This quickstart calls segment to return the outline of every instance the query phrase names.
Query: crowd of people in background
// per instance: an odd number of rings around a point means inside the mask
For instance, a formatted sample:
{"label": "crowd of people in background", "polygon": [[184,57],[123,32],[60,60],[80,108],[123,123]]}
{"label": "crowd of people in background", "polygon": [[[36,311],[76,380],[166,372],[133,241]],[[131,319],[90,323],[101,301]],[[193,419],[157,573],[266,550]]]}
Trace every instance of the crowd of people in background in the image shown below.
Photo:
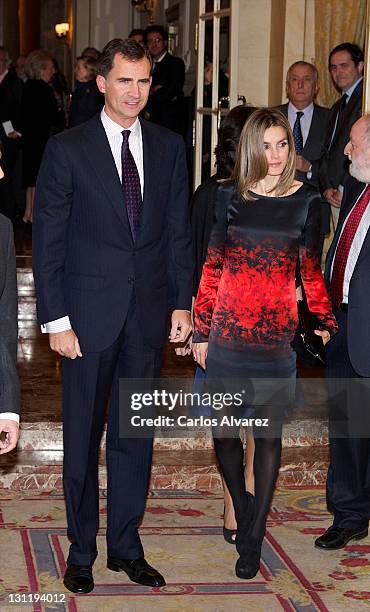
{"label": "crowd of people in background", "polygon": [[[47,140],[53,135],[66,129],[72,128],[88,120],[101,110],[104,104],[104,97],[96,85],[97,67],[102,52],[93,47],[86,47],[75,60],[74,81],[72,88],[68,86],[67,81],[56,60],[47,50],[39,49],[31,52],[28,56],[22,55],[15,59],[10,58],[6,48],[0,46],[0,140],[5,177],[0,186],[0,211],[15,222],[17,218],[27,224],[32,222],[36,179]],[[188,127],[187,113],[188,107],[184,95],[185,65],[182,59],[174,56],[168,52],[168,34],[161,25],[152,25],[145,30],[133,29],[128,36],[149,50],[153,62],[151,90],[147,106],[141,114],[145,119],[166,127],[182,135],[185,140]]]}
{"label": "crowd of people in background", "polygon": [[[102,109],[105,99],[96,84],[97,68],[101,53],[95,47],[86,47],[75,60],[74,81],[71,89],[56,60],[48,51],[40,49],[19,57],[12,61],[4,47],[0,47],[0,141],[5,178],[0,185],[1,211],[14,222],[17,217],[27,224],[32,221],[35,184],[45,145],[50,136],[85,122]],[[330,110],[316,104],[315,100],[319,89],[319,75],[315,65],[299,60],[289,67],[286,83],[287,103],[278,107],[287,117],[294,132],[297,151],[297,177],[315,185],[322,193],[321,253],[325,237],[337,222],[344,180],[348,173],[343,148],[348,139],[350,128],[361,113],[363,58],[362,50],[354,44],[345,43],[332,50],[329,60],[329,71],[335,86],[343,95]],[[173,56],[168,50],[168,32],[160,25],[152,25],[145,29],[133,29],[128,36],[148,49],[152,59],[152,82],[148,103],[141,115],[148,120],[168,128],[182,135],[186,143],[189,175],[192,176],[193,154],[193,121],[195,110],[195,87],[188,98],[184,96],[185,64],[181,58]],[[211,133],[210,116],[203,117],[202,156],[202,180],[211,175]],[[212,106],[212,58],[205,58],[203,106]],[[218,98],[228,95],[228,78],[220,67]]]}

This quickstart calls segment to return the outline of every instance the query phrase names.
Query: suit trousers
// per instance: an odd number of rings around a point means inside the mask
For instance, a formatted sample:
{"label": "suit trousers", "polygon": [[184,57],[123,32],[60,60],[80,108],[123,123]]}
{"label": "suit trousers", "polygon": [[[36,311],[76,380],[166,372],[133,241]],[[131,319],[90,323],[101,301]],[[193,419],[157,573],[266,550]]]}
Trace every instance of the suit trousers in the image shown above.
{"label": "suit trousers", "polygon": [[163,350],[153,348],[146,344],[138,322],[133,291],[127,318],[118,337],[111,346],[100,352],[84,353],[82,358],[63,359],[63,411],[64,463],[63,468],[64,490],[67,511],[68,535],[71,543],[67,564],[92,565],[97,555],[96,538],[99,527],[99,497],[98,476],[99,448],[103,430],[106,405],[111,391],[111,398],[108,417],[106,451],[108,483],[107,496],[107,555],[125,559],[135,559],[144,555],[138,529],[144,513],[149,483],[152,454],[153,439],[125,439],[119,436],[119,378],[146,378],[159,377]]}
{"label": "suit trousers", "polygon": [[335,314],[339,327],[338,333],[332,338],[327,346],[327,371],[329,395],[329,423],[330,463],[327,478],[327,500],[328,510],[334,514],[334,527],[349,529],[367,527],[370,514],[370,444],[369,423],[370,417],[369,408],[370,402],[369,379],[360,377],[354,370],[350,361],[347,343],[347,313],[336,309]]}

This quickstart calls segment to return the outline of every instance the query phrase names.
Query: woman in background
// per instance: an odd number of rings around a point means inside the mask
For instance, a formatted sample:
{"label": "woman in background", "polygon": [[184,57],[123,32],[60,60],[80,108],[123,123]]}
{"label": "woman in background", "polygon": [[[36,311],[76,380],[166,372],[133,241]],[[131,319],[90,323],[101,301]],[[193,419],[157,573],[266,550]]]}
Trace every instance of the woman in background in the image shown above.
{"label": "woman in background", "polygon": [[254,463],[255,495],[246,492],[243,462],[243,448],[237,430],[227,432],[232,437],[224,437],[219,428],[213,429],[216,454],[233,501],[237,523],[236,547],[240,556],[235,567],[236,575],[243,579],[253,578],[259,570],[261,550],[269,510],[280,464],[283,407],[278,385],[272,384],[267,388],[259,378],[277,382],[281,379],[287,382],[289,398],[285,393],[284,402],[292,398],[296,375],[296,359],[291,344],[297,325],[297,313],[295,279],[296,262],[299,256],[301,274],[309,308],[316,315],[319,327],[316,331],[325,344],[336,330],[336,324],[322,277],[318,255],[318,231],[321,200],[316,190],[295,180],[295,150],[293,136],[287,119],[278,111],[271,109],[258,109],[250,116],[243,129],[232,179],[218,189],[216,208],[216,221],[212,229],[209,247],[194,308],[195,330],[193,341],[193,356],[206,371],[207,380],[235,379],[252,383],[255,396],[254,418],[268,419],[269,427],[264,436],[254,427],[255,450]]}
{"label": "woman in background", "polygon": [[46,144],[50,136],[59,131],[59,117],[57,101],[51,86],[51,81],[55,71],[52,55],[42,49],[31,52],[28,56],[26,63],[26,72],[28,79],[24,85],[21,112],[23,143],[23,179],[26,190],[26,208],[23,218],[23,222],[32,222],[35,188],[37,176]]}
{"label": "woman in background", "polygon": [[97,72],[97,63],[93,58],[81,56],[76,59],[75,75],[76,81],[75,88],[72,94],[69,116],[69,127],[73,127],[85,122],[91,118],[103,108],[104,102],[104,97],[98,89],[95,79]]}

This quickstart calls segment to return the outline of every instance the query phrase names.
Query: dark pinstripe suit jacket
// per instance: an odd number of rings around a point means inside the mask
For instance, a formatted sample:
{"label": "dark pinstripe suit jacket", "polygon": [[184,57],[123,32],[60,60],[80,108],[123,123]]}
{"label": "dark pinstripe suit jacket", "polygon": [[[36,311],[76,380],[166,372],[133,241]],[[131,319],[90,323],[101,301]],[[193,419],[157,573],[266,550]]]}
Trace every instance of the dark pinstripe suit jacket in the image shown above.
{"label": "dark pinstripe suit jacket", "polygon": [[134,287],[137,313],[146,342],[157,349],[165,343],[168,301],[169,267],[174,287],[174,308],[191,310],[193,264],[191,234],[188,210],[187,180],[184,145],[180,136],[147,121],[140,119],[143,139],[144,192],[140,231],[134,244],[131,233],[122,188],[106,134],[99,114],[86,123],[49,139],[37,182],[33,231],[33,263],[37,297],[38,320],[43,323],[69,315],[72,326],[79,339],[82,351],[100,351],[111,345],[117,337],[125,321]]}
{"label": "dark pinstripe suit jacket", "polygon": [[17,358],[17,298],[16,265],[12,224],[7,218],[0,214],[0,413],[9,412],[20,413],[19,383],[16,366]]}

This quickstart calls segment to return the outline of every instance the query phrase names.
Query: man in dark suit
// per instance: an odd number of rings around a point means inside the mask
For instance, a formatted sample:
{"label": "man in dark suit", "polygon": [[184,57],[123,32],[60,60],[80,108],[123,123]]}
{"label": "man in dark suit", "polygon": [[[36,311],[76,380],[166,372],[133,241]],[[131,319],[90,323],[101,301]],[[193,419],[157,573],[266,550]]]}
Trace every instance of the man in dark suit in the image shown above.
{"label": "man in dark suit", "polygon": [[304,61],[297,61],[291,65],[287,72],[286,83],[286,94],[289,102],[278,107],[288,119],[292,129],[302,133],[302,144],[297,151],[297,178],[302,181],[311,183],[318,187],[318,177],[319,163],[324,150],[324,141],[329,114],[329,109],[318,105],[314,101],[319,89],[318,71],[314,65]]}
{"label": "man in dark suit", "polygon": [[329,70],[335,87],[341,92],[342,96],[331,108],[326,136],[325,149],[320,168],[320,182],[322,191],[326,200],[331,206],[331,211],[335,228],[337,223],[342,196],[344,183],[348,175],[348,164],[347,159],[343,152],[345,146],[348,141],[351,128],[354,123],[362,114],[362,103],[364,56],[362,51],[357,45],[350,43],[342,43],[333,49],[329,56]]}
{"label": "man in dark suit", "polygon": [[[17,372],[17,317],[18,313],[17,300],[16,262],[12,226],[9,220],[0,213],[0,454],[4,454],[14,449],[17,443],[19,435],[19,416],[20,412],[19,383]],[[5,176],[0,166],[0,180]]]}
{"label": "man in dark suit", "polygon": [[[286,94],[289,102],[278,107],[288,119],[294,135],[297,157],[297,180],[310,183],[319,189],[319,173],[320,161],[324,151],[325,138],[330,110],[324,107],[317,105],[314,101],[319,89],[319,77],[317,69],[313,64],[305,61],[296,61],[289,67],[286,79]],[[320,252],[321,254],[325,235],[329,230],[329,209],[327,204],[324,200],[322,203]]]}
{"label": "man in dark suit", "polygon": [[146,112],[150,121],[166,127],[184,136],[186,126],[186,111],[183,92],[183,88],[185,79],[185,66],[183,60],[170,54],[167,49],[168,45],[168,34],[162,26],[156,25],[152,25],[147,28],[146,33],[146,43],[153,61],[153,66],[152,83],[148,103],[146,108]]}
{"label": "man in dark suit", "polygon": [[19,132],[21,101],[23,84],[14,71],[9,68],[10,61],[7,50],[0,45],[0,140],[2,152],[2,163],[5,174],[5,178],[0,183],[0,201],[1,211],[14,222],[16,214],[17,200],[16,194],[20,191],[20,168],[17,164],[19,161],[21,137]]}
{"label": "man in dark suit", "polygon": [[327,498],[328,508],[334,515],[333,525],[315,541],[316,546],[325,549],[336,549],[344,547],[350,540],[365,538],[368,534],[368,522],[370,515],[370,429],[369,425],[370,381],[370,328],[369,324],[370,284],[370,116],[366,115],[353,124],[345,153],[351,162],[350,173],[354,178],[349,178],[345,185],[337,229],[328,254],[325,274],[339,328],[338,332],[327,345],[328,382],[330,393],[330,465],[327,478]]}
{"label": "man in dark suit", "polygon": [[119,415],[119,378],[154,378],[159,376],[162,350],[166,336],[168,268],[171,261],[175,289],[175,309],[172,315],[171,342],[184,342],[191,330],[192,252],[187,206],[187,178],[183,141],[178,135],[138,118],[149,94],[151,61],[148,52],[134,40],[113,39],[103,50],[98,69],[97,85],[105,97],[105,106],[101,113],[86,123],[50,139],[43,159],[37,184],[33,233],[33,256],[39,320],[49,334],[51,348],[63,356],[64,462],[64,487],[71,544],[64,583],[71,592],[87,593],[93,588],[92,566],[97,555],[96,542],[99,515],[98,494],[98,451],[103,427],[105,406],[112,383],[112,395],[108,419],[107,442],[108,497],[107,506],[107,545],[109,570],[126,572],[132,581],[149,586],[165,585],[163,577],[145,561],[138,528],[144,512],[151,467],[152,439],[144,433],[141,439],[120,438]]}

